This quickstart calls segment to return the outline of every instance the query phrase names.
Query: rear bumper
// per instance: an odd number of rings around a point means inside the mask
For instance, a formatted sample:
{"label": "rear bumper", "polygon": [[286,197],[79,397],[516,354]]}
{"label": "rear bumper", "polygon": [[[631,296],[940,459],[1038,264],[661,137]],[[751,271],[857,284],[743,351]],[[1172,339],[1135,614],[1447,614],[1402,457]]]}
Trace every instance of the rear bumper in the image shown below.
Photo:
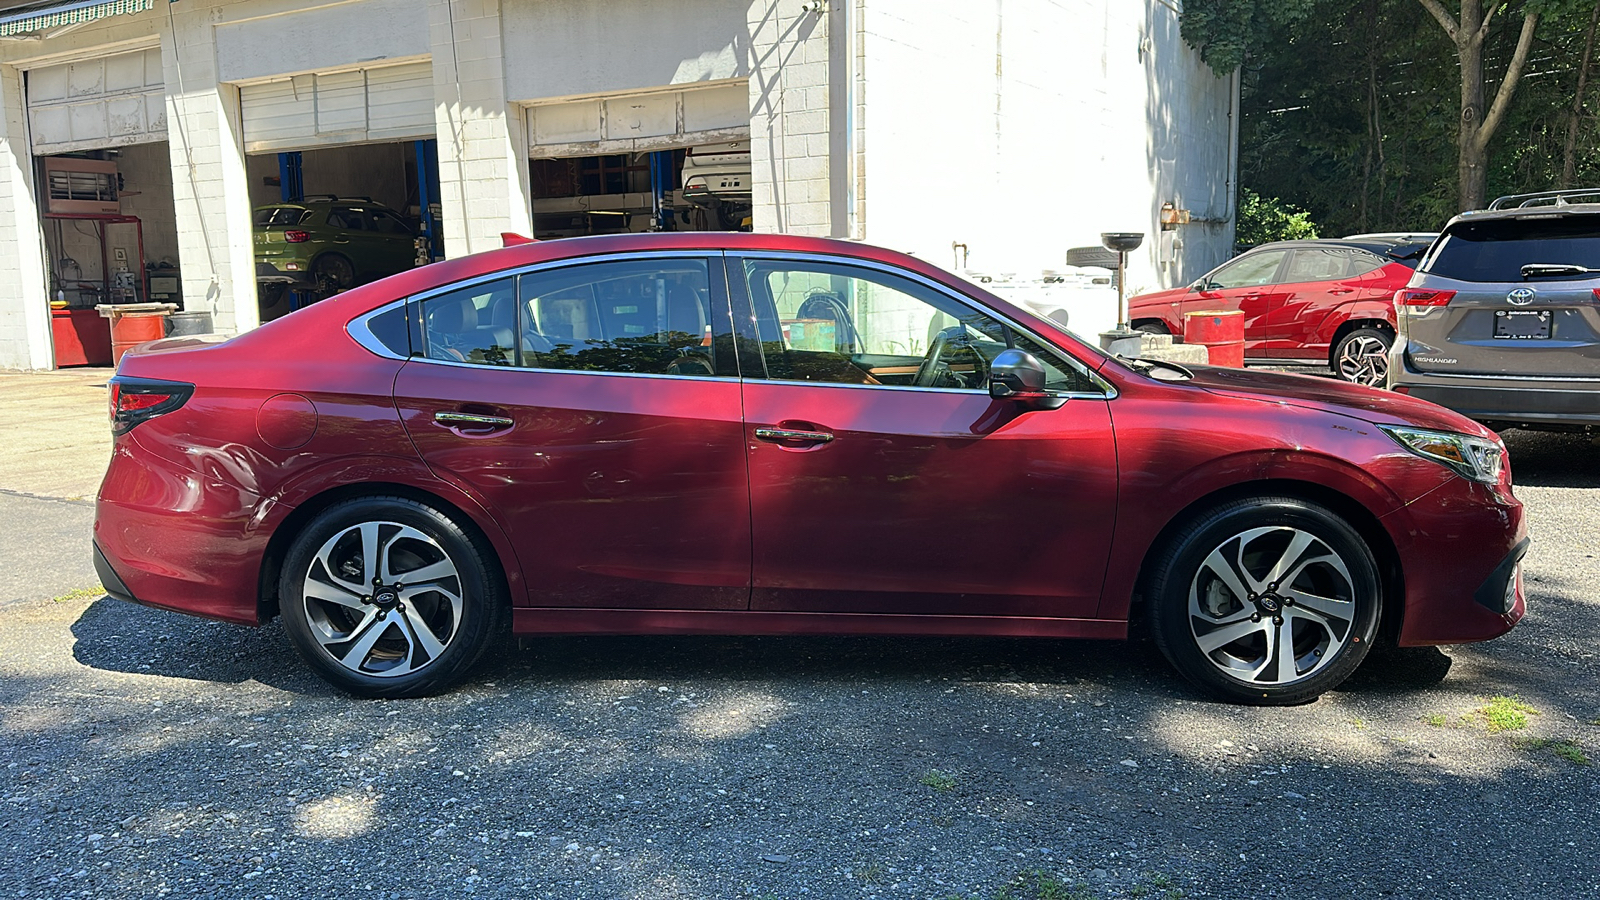
{"label": "rear bumper", "polygon": [[138,446],[129,435],[117,440],[98,500],[94,528],[95,565],[108,594],[114,598],[231,622],[259,625],[258,592],[259,565],[269,537],[262,500],[254,494],[156,458]]}
{"label": "rear bumper", "polygon": [[1505,427],[1523,426],[1586,429],[1600,425],[1600,382],[1534,378],[1475,378],[1427,375],[1407,368],[1392,371],[1390,387],[1396,391],[1449,408],[1477,421]]}
{"label": "rear bumper", "polygon": [[256,281],[264,283],[279,283],[286,284],[296,287],[310,288],[313,284],[309,271],[305,263],[299,260],[283,260],[278,262],[293,262],[304,267],[299,271],[291,271],[280,268],[278,264],[257,260],[256,265]]}

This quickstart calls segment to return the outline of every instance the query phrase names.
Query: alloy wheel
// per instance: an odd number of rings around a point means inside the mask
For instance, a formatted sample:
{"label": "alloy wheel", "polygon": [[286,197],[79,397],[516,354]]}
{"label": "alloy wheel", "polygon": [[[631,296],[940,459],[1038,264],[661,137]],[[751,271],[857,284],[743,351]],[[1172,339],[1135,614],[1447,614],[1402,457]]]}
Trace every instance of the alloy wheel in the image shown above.
{"label": "alloy wheel", "polygon": [[1345,561],[1325,541],[1299,528],[1277,525],[1250,529],[1225,540],[1206,556],[1189,586],[1188,611],[1191,635],[1203,656],[1225,676],[1253,687],[1280,686],[1307,679],[1327,666],[1349,642],[1357,616],[1355,582]]}
{"label": "alloy wheel", "polygon": [[393,521],[367,521],[344,528],[327,539],[316,552],[303,579],[304,611],[311,635],[326,657],[353,673],[388,679],[410,674],[438,660],[459,632],[463,614],[462,579],[455,562],[436,540],[416,528]]}
{"label": "alloy wheel", "polygon": [[1342,380],[1373,387],[1381,386],[1385,383],[1387,374],[1389,346],[1380,338],[1368,333],[1353,336],[1345,341],[1340,348],[1336,364],[1338,375]]}

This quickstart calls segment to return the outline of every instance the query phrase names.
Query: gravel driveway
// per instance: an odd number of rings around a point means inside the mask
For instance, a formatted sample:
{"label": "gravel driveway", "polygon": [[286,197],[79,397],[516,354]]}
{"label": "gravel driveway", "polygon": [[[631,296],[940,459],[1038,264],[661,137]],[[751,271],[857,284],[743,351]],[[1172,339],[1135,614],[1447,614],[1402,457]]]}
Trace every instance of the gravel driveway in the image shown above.
{"label": "gravel driveway", "polygon": [[569,898],[1054,898],[1593,897],[1600,888],[1600,780],[1586,758],[1600,758],[1600,570],[1594,559],[1600,526],[1600,450],[1582,438],[1511,433],[1512,459],[1536,537],[1527,569],[1531,614],[1511,635],[1489,644],[1369,662],[1344,689],[1304,708],[1257,710],[1199,701],[1147,644],[959,639],[534,638],[503,648],[466,689],[423,701],[358,701],[333,693],[299,664],[278,625],[251,631],[99,599],[15,600],[0,607],[0,797],[1,897],[433,898],[456,895]]}

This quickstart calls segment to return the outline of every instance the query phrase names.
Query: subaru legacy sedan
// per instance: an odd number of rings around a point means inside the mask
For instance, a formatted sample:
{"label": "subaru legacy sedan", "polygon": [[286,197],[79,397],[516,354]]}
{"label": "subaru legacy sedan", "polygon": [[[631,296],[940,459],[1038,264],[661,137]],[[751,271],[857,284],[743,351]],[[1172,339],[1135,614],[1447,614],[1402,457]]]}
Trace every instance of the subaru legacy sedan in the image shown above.
{"label": "subaru legacy sedan", "polygon": [[1179,672],[1212,696],[1256,705],[1304,702],[1342,682],[1376,643],[1416,646],[1487,640],[1510,630],[1525,612],[1519,566],[1529,542],[1502,442],[1474,421],[1416,398],[1310,377],[1110,358],[1066,331],[916,258],[852,243],[775,235],[682,233],[581,238],[513,247],[423,267],[356,289],[235,338],[171,338],[127,354],[109,388],[115,451],[98,499],[94,561],[111,597],[253,626],[277,616],[310,667],[355,695],[403,697],[438,691],[463,677],[507,624],[514,634],[987,635],[1120,639],[1145,628]]}

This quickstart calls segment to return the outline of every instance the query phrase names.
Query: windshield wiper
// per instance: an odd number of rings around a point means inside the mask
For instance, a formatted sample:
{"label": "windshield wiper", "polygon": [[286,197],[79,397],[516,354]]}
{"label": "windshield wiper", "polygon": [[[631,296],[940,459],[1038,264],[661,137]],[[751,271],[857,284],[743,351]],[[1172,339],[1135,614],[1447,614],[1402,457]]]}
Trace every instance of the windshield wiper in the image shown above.
{"label": "windshield wiper", "polygon": [[[1162,368],[1177,373],[1185,379],[1190,379],[1194,377],[1193,372],[1182,365],[1169,361],[1138,357],[1123,360],[1132,367],[1146,366],[1150,368]],[[1173,380],[1151,374],[1151,376],[1161,380]]]}
{"label": "windshield wiper", "polygon": [[1522,277],[1526,278],[1539,277],[1549,277],[1571,275],[1600,274],[1600,269],[1591,268],[1575,264],[1553,264],[1536,263],[1523,265],[1520,270]]}

